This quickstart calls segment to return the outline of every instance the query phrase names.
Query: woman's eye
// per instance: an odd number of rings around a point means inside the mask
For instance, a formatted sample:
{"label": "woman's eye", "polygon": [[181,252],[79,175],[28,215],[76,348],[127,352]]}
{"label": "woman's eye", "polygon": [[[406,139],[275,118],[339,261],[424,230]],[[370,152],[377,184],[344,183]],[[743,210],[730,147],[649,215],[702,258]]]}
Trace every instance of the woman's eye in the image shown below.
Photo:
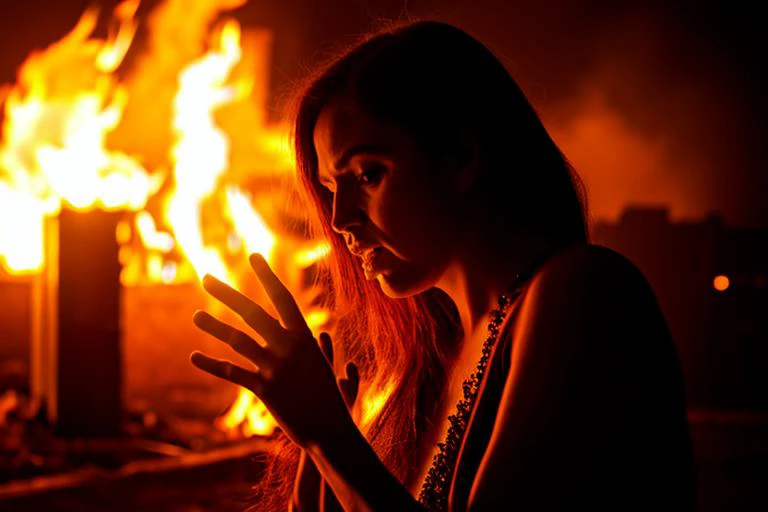
{"label": "woman's eye", "polygon": [[380,165],[373,165],[366,168],[364,168],[358,179],[361,183],[370,185],[378,183],[384,171],[384,167]]}

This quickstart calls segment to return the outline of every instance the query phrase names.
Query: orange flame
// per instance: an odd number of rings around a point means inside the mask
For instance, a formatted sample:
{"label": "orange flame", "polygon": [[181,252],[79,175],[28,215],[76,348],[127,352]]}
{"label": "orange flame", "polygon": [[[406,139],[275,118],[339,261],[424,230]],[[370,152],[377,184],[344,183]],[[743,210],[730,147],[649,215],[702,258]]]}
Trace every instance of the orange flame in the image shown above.
{"label": "orange flame", "polygon": [[126,99],[125,91],[110,74],[120,65],[136,31],[133,16],[139,2],[130,0],[119,5],[115,11],[118,28],[114,37],[106,41],[90,37],[98,19],[98,10],[87,9],[71,32],[43,52],[32,53],[19,70],[17,85],[11,88],[4,105],[5,117],[0,148],[0,193],[5,207],[0,213],[0,240],[0,262],[11,273],[38,272],[43,263],[42,225],[46,216],[56,215],[64,202],[79,210],[100,207],[106,209],[140,209],[160,184],[160,179],[149,175],[136,159],[124,153],[105,149],[105,137],[120,122]]}
{"label": "orange flame", "polygon": [[[132,80],[122,83],[115,76],[131,46],[138,27],[135,18],[140,0],[125,0],[113,10],[109,35],[104,41],[91,37],[100,13],[95,9],[87,9],[71,32],[45,50],[31,54],[19,70],[18,83],[7,90],[0,155],[0,265],[12,273],[37,273],[44,266],[43,233],[45,218],[58,215],[63,203],[80,210],[95,208],[132,210],[137,213],[126,217],[117,225],[122,284],[188,282],[209,272],[234,285],[238,274],[232,257],[258,251],[293,279],[292,287],[301,292],[301,272],[329,254],[328,243],[299,242],[277,235],[276,206],[261,204],[258,212],[244,183],[255,168],[273,176],[290,170],[293,164],[283,126],[268,125],[263,101],[266,96],[267,78],[252,72],[254,62],[243,60],[240,25],[227,20],[210,41],[205,31],[222,10],[241,6],[246,0],[165,0],[150,17],[150,54]],[[146,142],[139,130],[126,129],[128,140],[122,140],[120,129],[130,99],[153,112],[165,112],[144,103],[152,100],[154,78],[167,70],[176,83],[166,80],[167,105],[172,105],[172,118],[150,123],[140,115],[139,128],[169,124],[174,139],[161,146],[157,166],[169,162],[171,174],[147,172],[141,162],[146,158],[144,151],[159,151],[138,146],[130,137]],[[276,424],[261,401],[243,389],[229,410],[215,422],[220,428],[247,436],[272,434]],[[313,305],[316,289],[296,294],[313,333],[330,323],[330,311]],[[107,138],[133,148],[142,158],[107,147]],[[225,130],[225,107],[235,105],[234,130]],[[268,48],[268,38],[259,32],[256,46],[261,50]],[[224,226],[228,239],[214,239]],[[179,19],[188,14],[193,21],[180,24]],[[367,409],[381,408],[375,399]],[[211,41],[210,50],[204,51],[204,43]],[[131,125],[129,113],[123,126]]]}
{"label": "orange flame", "polygon": [[252,207],[248,197],[237,188],[231,187],[226,190],[229,210],[239,236],[244,242],[248,253],[259,253],[271,262],[273,252],[276,242],[275,236],[270,231],[261,217]]}
{"label": "orange flame", "polygon": [[216,124],[213,115],[215,109],[235,98],[235,89],[226,85],[226,78],[241,56],[239,45],[240,30],[236,22],[230,20],[221,32],[218,49],[210,52],[184,70],[179,79],[180,87],[174,102],[175,114],[173,124],[178,138],[171,154],[174,161],[175,190],[168,204],[166,215],[181,249],[194,268],[199,278],[206,274],[214,275],[226,281],[233,280],[216,248],[207,246],[203,243],[200,213],[203,201],[215,191],[219,180],[228,167],[229,151],[228,137]]}

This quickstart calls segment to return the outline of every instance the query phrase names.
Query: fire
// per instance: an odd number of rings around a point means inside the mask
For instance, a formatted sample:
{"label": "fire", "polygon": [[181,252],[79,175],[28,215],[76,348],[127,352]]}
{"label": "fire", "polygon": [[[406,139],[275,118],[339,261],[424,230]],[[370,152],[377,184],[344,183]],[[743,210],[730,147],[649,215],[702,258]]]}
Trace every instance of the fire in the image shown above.
{"label": "fire", "polygon": [[216,249],[205,245],[202,239],[200,214],[202,202],[215,191],[219,180],[228,168],[229,154],[228,136],[216,125],[213,115],[215,109],[235,97],[235,90],[226,84],[226,79],[241,55],[239,47],[239,28],[235,22],[229,22],[222,30],[218,49],[209,53],[183,71],[179,79],[180,86],[174,102],[175,114],[173,124],[178,139],[171,153],[174,161],[175,190],[169,203],[166,215],[183,252],[192,264],[199,278],[208,273],[227,281],[232,280],[221,257]]}
{"label": "fire", "polygon": [[294,263],[301,268],[306,268],[329,255],[331,250],[331,245],[327,242],[323,241],[312,247],[298,252],[294,256]]}
{"label": "fire", "polygon": [[[45,50],[32,53],[19,69],[17,82],[5,95],[0,161],[0,266],[11,274],[40,273],[45,263],[43,234],[46,219],[56,217],[62,208],[121,210],[126,214],[117,227],[122,286],[193,282],[208,272],[236,286],[246,266],[242,264],[249,253],[262,253],[295,295],[312,331],[316,333],[332,321],[330,312],[314,304],[319,290],[307,289],[303,273],[331,252],[328,243],[300,239],[280,229],[282,207],[271,192],[259,194],[262,181],[285,189],[293,165],[284,125],[267,123],[265,58],[270,38],[263,34],[243,33],[237,21],[228,20],[209,30],[222,11],[243,5],[245,0],[164,0],[150,14],[148,53],[135,60],[140,65],[119,77],[117,72],[131,48],[138,26],[136,15],[140,0],[125,0],[114,9],[109,34],[104,40],[92,36],[100,15],[97,9],[87,9],[71,32]],[[270,435],[277,426],[263,404],[251,393],[243,389],[227,412],[215,421],[217,426],[234,434]],[[160,124],[169,129],[169,140],[154,136]],[[251,52],[263,52],[255,57],[240,45],[247,35]],[[381,407],[378,400],[367,408],[373,411]],[[169,94],[154,94],[159,85]],[[164,84],[152,80],[166,76]]]}
{"label": "fire", "polygon": [[242,433],[246,436],[260,435],[265,436],[271,435],[274,431],[275,427],[275,422],[262,402],[257,399],[254,394],[246,390],[242,390],[228,412],[216,420],[216,425],[221,429],[228,432],[236,432],[238,427],[242,426]]}
{"label": "fire", "polygon": [[361,423],[364,426],[368,425],[374,420],[388,400],[394,390],[395,384],[394,382],[390,381],[381,389],[367,394],[363,399],[361,411],[362,416]]}
{"label": "fire", "polygon": [[227,188],[227,201],[230,213],[240,239],[244,240],[246,249],[249,254],[257,252],[263,255],[267,261],[271,262],[276,240],[260,215],[254,210],[248,197],[241,191],[235,187]]}
{"label": "fire", "polygon": [[133,38],[136,27],[133,17],[139,2],[129,0],[119,5],[115,11],[116,33],[108,41],[91,37],[98,18],[98,10],[88,9],[70,33],[43,52],[33,53],[20,68],[16,85],[10,89],[4,105],[4,121],[0,151],[0,194],[6,207],[0,213],[0,238],[6,241],[0,244],[0,262],[12,274],[38,272],[43,264],[42,228],[46,216],[55,216],[65,202],[75,209],[85,210],[92,208],[139,210],[159,185],[159,179],[149,174],[136,159],[126,153],[106,149],[105,139],[120,121],[126,100],[125,92],[112,74],[121,62]]}
{"label": "fire", "polygon": [[12,274],[23,274],[37,271],[43,266],[44,254],[43,242],[44,222],[45,215],[56,209],[56,205],[49,202],[41,201],[30,193],[24,193],[0,180],[0,202],[4,207],[0,212],[0,264]]}

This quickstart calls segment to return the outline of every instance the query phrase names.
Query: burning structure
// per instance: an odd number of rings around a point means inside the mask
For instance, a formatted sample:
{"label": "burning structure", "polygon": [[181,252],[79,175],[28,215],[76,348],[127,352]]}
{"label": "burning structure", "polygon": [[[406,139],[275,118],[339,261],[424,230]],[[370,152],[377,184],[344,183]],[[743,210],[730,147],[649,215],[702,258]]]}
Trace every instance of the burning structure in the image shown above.
{"label": "burning structure", "polygon": [[[3,129],[0,144],[0,281],[28,285],[30,356],[30,392],[60,433],[75,436],[113,436],[121,433],[122,400],[147,401],[139,390],[180,376],[170,370],[169,352],[186,365],[187,349],[144,325],[149,323],[177,331],[175,338],[188,334],[192,309],[205,305],[198,279],[210,273],[258,298],[258,290],[248,271],[247,254],[261,252],[295,295],[312,329],[329,329],[331,317],[318,300],[321,292],[311,284],[312,265],[329,253],[325,242],[309,239],[303,226],[300,197],[295,193],[285,125],[268,117],[266,106],[271,34],[261,29],[245,30],[222,14],[247,0],[188,1],[168,0],[157,5],[147,18],[147,37],[142,48],[136,49],[138,0],[125,0],[113,11],[105,38],[95,36],[101,13],[89,8],[70,32],[47,49],[32,53],[19,70],[17,83],[3,89]],[[265,409],[250,393],[241,390],[215,424],[230,435],[270,435],[276,426]],[[162,302],[182,304],[183,324],[175,318],[163,318]],[[190,365],[183,373],[197,374]]]}

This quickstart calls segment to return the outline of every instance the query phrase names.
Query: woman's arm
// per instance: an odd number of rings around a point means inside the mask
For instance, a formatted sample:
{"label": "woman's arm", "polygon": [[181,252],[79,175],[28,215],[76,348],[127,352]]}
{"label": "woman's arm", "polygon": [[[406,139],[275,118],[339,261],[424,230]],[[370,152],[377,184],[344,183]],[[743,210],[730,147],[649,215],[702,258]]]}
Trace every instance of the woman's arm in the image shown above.
{"label": "woman's arm", "polygon": [[654,316],[654,299],[640,273],[624,258],[606,249],[592,246],[569,251],[549,262],[532,283],[521,309],[513,341],[511,364],[491,439],[468,498],[468,510],[497,510],[500,504],[511,510],[548,510],[576,506],[578,499],[591,495],[599,501],[603,497],[590,478],[605,459],[608,440],[614,439],[626,418],[627,384],[632,377],[627,370],[632,367],[632,353],[642,345],[643,335],[658,327],[646,324],[663,323],[663,317]]}
{"label": "woman's arm", "polygon": [[307,451],[345,511],[379,511],[384,512],[397,511],[402,512],[417,511],[424,512],[422,508],[403,485],[394,477],[382,462],[357,427],[352,423],[345,428],[340,429],[332,436],[310,446]]}
{"label": "woman's arm", "polygon": [[[306,450],[302,450],[300,456],[295,484],[288,512],[344,512],[336,497],[322,477],[315,464],[308,455]],[[344,375],[337,379],[338,386],[347,407],[351,410],[356,402],[359,386],[359,372],[357,366],[351,361],[345,365]],[[325,332],[320,334],[318,341],[329,365],[334,366],[334,350],[330,336]]]}

